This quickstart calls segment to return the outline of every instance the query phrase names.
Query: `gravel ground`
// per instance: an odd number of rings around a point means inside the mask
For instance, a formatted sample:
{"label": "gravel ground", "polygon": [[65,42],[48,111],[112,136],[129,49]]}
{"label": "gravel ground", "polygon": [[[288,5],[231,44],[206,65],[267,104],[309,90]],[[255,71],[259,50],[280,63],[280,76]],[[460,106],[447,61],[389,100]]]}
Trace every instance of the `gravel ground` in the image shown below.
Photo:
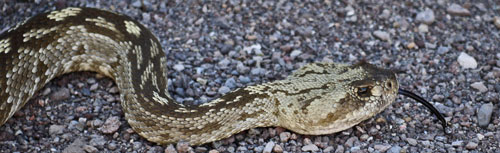
{"label": "gravel ground", "polygon": [[500,152],[500,115],[498,106],[500,101],[500,34],[500,2],[492,0],[426,1],[366,0],[322,1],[310,0],[302,2],[233,0],[220,2],[172,1],[165,2],[132,0],[126,1],[88,1],[80,0],[69,2],[62,0],[47,2],[38,0],[28,3],[17,3],[13,0],[0,1],[0,30],[4,31],[24,19],[38,13],[70,6],[81,6],[102,8],[126,14],[140,21],[152,30],[160,39],[169,59],[170,93],[180,102],[197,104],[206,102],[236,88],[284,78],[294,70],[305,64],[318,61],[352,63],[365,59],[380,66],[405,71],[398,76],[403,88],[415,92],[429,100],[442,112],[451,125],[447,136],[434,116],[423,106],[407,98],[399,97],[394,104],[378,115],[350,129],[334,134],[319,136],[299,135],[281,128],[272,127],[252,129],[217,142],[191,147],[184,143],[162,146],[148,142],[133,131],[125,120],[121,109],[118,90],[112,80],[91,72],[73,73],[57,78],[40,90],[34,98],[0,129],[0,152],[231,152],[470,152]]}

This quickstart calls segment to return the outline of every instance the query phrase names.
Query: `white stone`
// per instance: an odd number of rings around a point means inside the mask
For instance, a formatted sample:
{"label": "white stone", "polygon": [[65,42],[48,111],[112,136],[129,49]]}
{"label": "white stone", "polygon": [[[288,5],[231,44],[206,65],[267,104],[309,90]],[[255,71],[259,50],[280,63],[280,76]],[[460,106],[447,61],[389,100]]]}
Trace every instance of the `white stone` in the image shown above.
{"label": "white stone", "polygon": [[385,32],[386,31],[382,31],[376,30],[378,31],[374,31],[373,34],[375,37],[379,39],[384,41],[388,41],[390,38],[390,37],[389,33]]}
{"label": "white stone", "polygon": [[310,144],[302,147],[302,151],[307,151],[314,152],[319,151],[319,149],[316,145],[312,144]]}
{"label": "white stone", "polygon": [[474,69],[477,68],[478,63],[477,62],[473,57],[464,52],[462,52],[459,56],[457,60],[460,65],[464,68],[470,68]]}
{"label": "white stone", "polygon": [[268,142],[265,146],[264,151],[263,149],[263,153],[271,153],[273,148],[274,148],[275,144],[273,141]]}
{"label": "white stone", "polygon": [[429,9],[425,9],[427,10],[418,13],[416,17],[416,21],[419,22],[423,23],[428,25],[433,23],[435,20],[435,16],[433,10]]}

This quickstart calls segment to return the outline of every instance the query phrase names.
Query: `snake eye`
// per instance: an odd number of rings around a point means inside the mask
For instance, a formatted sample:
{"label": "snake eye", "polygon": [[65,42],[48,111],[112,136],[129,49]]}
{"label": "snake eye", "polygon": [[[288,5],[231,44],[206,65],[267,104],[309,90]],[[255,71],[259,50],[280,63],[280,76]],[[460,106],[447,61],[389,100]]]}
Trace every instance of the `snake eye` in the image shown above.
{"label": "snake eye", "polygon": [[357,95],[363,97],[370,96],[370,87],[358,87],[356,91],[357,91]]}

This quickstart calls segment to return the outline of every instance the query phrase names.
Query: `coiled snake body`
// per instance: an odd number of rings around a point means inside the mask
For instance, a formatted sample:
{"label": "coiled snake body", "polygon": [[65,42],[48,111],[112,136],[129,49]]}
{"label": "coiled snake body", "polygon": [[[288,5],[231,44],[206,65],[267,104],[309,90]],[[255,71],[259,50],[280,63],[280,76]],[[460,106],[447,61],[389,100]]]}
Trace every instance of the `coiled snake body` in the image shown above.
{"label": "coiled snake body", "polygon": [[133,129],[147,140],[161,144],[171,143],[183,140],[193,145],[201,144],[221,139],[250,128],[269,126],[280,126],[298,133],[314,135],[332,133],[349,128],[378,113],[394,101],[397,95],[399,86],[394,73],[363,62],[353,65],[326,63],[315,63],[304,66],[284,80],[238,89],[210,102],[197,106],[179,104],[172,99],[167,90],[167,79],[166,58],[156,37],[140,23],[126,16],[93,8],[67,8],[35,16],[0,35],[0,126],[4,123],[32,97],[35,92],[56,76],[75,71],[96,71],[113,79],[119,88],[121,101],[126,118]]}

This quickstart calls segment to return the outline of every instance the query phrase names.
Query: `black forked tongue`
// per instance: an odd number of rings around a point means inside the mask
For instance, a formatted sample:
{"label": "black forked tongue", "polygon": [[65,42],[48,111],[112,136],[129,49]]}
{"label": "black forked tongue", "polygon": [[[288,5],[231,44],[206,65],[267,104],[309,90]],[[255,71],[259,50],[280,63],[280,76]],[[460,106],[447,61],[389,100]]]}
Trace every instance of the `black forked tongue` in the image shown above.
{"label": "black forked tongue", "polygon": [[441,122],[443,129],[445,132],[446,134],[446,129],[447,123],[446,121],[440,112],[430,103],[421,97],[409,91],[403,89],[399,89],[398,91],[398,95],[399,94],[409,97],[422,104],[430,110],[432,114],[434,114]]}

